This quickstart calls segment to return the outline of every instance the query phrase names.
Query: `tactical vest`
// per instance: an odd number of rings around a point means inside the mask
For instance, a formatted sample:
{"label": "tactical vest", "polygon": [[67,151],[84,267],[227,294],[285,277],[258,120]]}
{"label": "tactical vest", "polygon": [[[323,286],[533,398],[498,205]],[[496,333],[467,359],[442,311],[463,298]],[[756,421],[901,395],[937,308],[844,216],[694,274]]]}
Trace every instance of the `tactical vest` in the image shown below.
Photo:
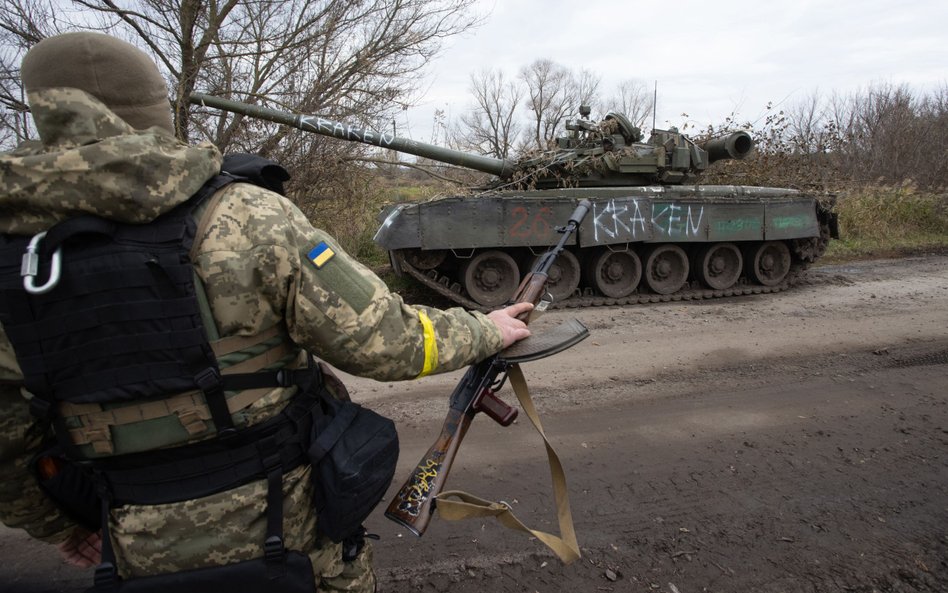
{"label": "tactical vest", "polygon": [[[213,319],[189,256],[195,236],[194,210],[228,183],[248,178],[225,173],[212,178],[194,197],[146,225],[127,225],[88,215],[69,219],[34,237],[3,236],[0,240],[0,321],[16,353],[26,389],[34,395],[30,406],[36,415],[54,422],[57,434],[75,459],[132,452],[180,443],[209,431],[208,420],[219,435],[227,436],[236,429],[231,411],[242,409],[286,379],[256,373],[267,367],[283,367],[299,358],[300,351],[291,344],[280,326],[253,338],[227,338],[210,343],[207,335],[216,335]],[[116,445],[112,435],[120,436],[125,424],[152,420],[157,427],[162,419],[177,419],[178,431],[167,431],[167,421],[158,438],[148,438],[146,429],[133,431],[139,436]],[[241,363],[230,367],[223,378],[218,358],[238,353]],[[277,166],[260,159],[255,170]],[[225,389],[238,392],[228,406]]]}
{"label": "tactical vest", "polygon": [[[159,504],[192,499],[233,488],[258,478],[268,480],[266,557],[213,570],[191,571],[123,582],[118,577],[109,529],[102,529],[102,562],[96,570],[94,591],[206,590],[223,578],[234,583],[269,582],[292,591],[312,591],[314,579],[308,559],[302,553],[284,549],[282,541],[282,475],[305,462],[319,397],[297,397],[278,416],[238,432],[231,414],[276,387],[300,386],[308,394],[320,394],[321,376],[315,367],[298,370],[283,368],[300,354],[280,327],[253,338],[226,338],[210,343],[207,332],[217,333],[189,255],[196,234],[195,209],[232,181],[247,180],[276,189],[288,176],[281,166],[245,155],[239,163],[247,177],[223,173],[213,178],[191,199],[146,225],[126,225],[93,216],[73,217],[34,237],[0,236],[0,322],[15,352],[24,377],[23,387],[33,394],[31,410],[40,419],[53,424],[58,441],[66,453],[60,478],[67,477],[65,512],[79,508],[83,519],[107,525],[110,508],[123,504]],[[218,437],[170,449],[127,453],[115,450],[111,432],[128,423],[175,418],[190,437],[209,430],[204,420],[211,421]],[[223,356],[239,351],[243,360],[223,375],[215,350]],[[131,448],[146,450],[163,445],[147,436]],[[89,503],[100,505],[98,517],[90,518]],[[95,457],[92,464],[75,461]],[[225,389],[236,395],[228,400]]]}

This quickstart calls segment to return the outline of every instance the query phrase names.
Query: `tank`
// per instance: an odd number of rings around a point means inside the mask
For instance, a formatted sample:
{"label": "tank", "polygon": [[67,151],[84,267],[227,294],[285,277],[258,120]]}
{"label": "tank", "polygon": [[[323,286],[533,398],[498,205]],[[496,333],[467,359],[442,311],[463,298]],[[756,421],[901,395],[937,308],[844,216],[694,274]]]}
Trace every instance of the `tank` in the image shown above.
{"label": "tank", "polygon": [[791,286],[807,266],[823,254],[831,238],[839,238],[832,196],[810,194],[794,189],[732,185],[697,185],[700,175],[716,161],[745,158],[754,151],[752,136],[742,131],[698,143],[675,129],[653,130],[648,139],[620,113],[608,113],[600,123],[588,120],[590,109],[581,107],[579,119],[566,123],[567,134],[557,140],[555,150],[539,152],[517,160],[485,157],[365,130],[316,116],[294,114],[194,93],[191,102],[257,117],[340,139],[365,143],[488,173],[495,177],[489,184],[468,193],[419,203],[394,204],[381,212],[375,242],[389,253],[395,273],[409,276],[464,307],[486,310],[505,305],[536,258],[557,241],[557,224],[567,219],[579,201],[586,198],[593,204],[589,214],[549,274],[548,290],[555,306],[612,305],[778,292]]}

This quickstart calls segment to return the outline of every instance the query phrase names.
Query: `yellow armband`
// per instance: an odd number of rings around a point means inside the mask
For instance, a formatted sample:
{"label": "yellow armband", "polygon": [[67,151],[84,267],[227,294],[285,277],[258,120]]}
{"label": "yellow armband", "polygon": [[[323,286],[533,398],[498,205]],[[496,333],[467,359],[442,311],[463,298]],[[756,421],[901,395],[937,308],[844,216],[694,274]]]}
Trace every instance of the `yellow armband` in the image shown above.
{"label": "yellow armband", "polygon": [[438,365],[438,352],[433,323],[427,315],[425,311],[419,309],[418,312],[419,319],[422,325],[424,337],[424,365],[422,371],[416,378],[419,378],[428,375],[436,369]]}

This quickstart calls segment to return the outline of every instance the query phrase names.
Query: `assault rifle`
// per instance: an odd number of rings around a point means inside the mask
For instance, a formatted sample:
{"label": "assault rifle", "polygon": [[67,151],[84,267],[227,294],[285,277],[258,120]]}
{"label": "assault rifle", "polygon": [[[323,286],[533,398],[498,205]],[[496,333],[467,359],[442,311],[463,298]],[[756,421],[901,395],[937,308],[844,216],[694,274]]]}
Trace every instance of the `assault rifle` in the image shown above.
{"label": "assault rifle", "polygon": [[[496,393],[506,381],[508,372],[518,363],[541,358],[568,348],[588,335],[588,330],[576,320],[543,337],[531,336],[508,349],[471,366],[452,393],[448,413],[439,436],[393,499],[384,515],[419,536],[426,530],[436,506],[436,497],[442,492],[459,447],[475,415],[482,411],[503,426],[509,426],[517,417],[519,411],[497,398]],[[543,299],[550,269],[589,210],[590,201],[582,200],[572,214],[566,226],[557,229],[562,235],[557,244],[538,259],[532,271],[524,278],[511,303],[531,302],[535,305],[534,312],[542,312],[551,302]],[[530,319],[531,311],[518,316],[526,322]]]}

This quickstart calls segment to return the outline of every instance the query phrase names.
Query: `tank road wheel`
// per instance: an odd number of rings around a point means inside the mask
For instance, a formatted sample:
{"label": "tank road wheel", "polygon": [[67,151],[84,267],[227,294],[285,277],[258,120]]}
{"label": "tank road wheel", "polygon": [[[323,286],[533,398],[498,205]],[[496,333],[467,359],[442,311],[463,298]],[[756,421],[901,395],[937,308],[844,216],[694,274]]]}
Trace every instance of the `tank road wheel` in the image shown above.
{"label": "tank road wheel", "polygon": [[[580,284],[580,262],[572,252],[564,250],[558,256],[549,273],[546,287],[555,304],[571,297]],[[539,258],[533,258],[531,269]]]}
{"label": "tank road wheel", "polygon": [[637,287],[642,275],[642,268],[641,261],[635,251],[612,251],[605,249],[592,255],[585,267],[587,283],[593,287],[604,296],[612,298],[622,298],[632,293]]}
{"label": "tank road wheel", "polygon": [[780,284],[788,274],[791,263],[791,257],[789,249],[783,241],[772,241],[761,244],[753,251],[753,255],[750,259],[751,265],[748,270],[748,276],[754,282],[766,286],[774,286]]}
{"label": "tank road wheel", "polygon": [[742,271],[743,257],[737,246],[732,243],[713,243],[700,248],[695,259],[695,277],[711,289],[722,290],[730,287],[736,283]]}
{"label": "tank road wheel", "polygon": [[650,251],[645,264],[644,279],[647,286],[655,293],[664,295],[676,292],[684,285],[689,273],[689,263],[688,258],[684,250],[676,245],[667,244],[656,246]]}
{"label": "tank road wheel", "polygon": [[495,250],[488,250],[480,253],[465,262],[461,271],[461,280],[471,299],[486,307],[494,307],[505,304],[513,295],[519,285],[520,277],[519,267],[511,256],[501,251]]}

